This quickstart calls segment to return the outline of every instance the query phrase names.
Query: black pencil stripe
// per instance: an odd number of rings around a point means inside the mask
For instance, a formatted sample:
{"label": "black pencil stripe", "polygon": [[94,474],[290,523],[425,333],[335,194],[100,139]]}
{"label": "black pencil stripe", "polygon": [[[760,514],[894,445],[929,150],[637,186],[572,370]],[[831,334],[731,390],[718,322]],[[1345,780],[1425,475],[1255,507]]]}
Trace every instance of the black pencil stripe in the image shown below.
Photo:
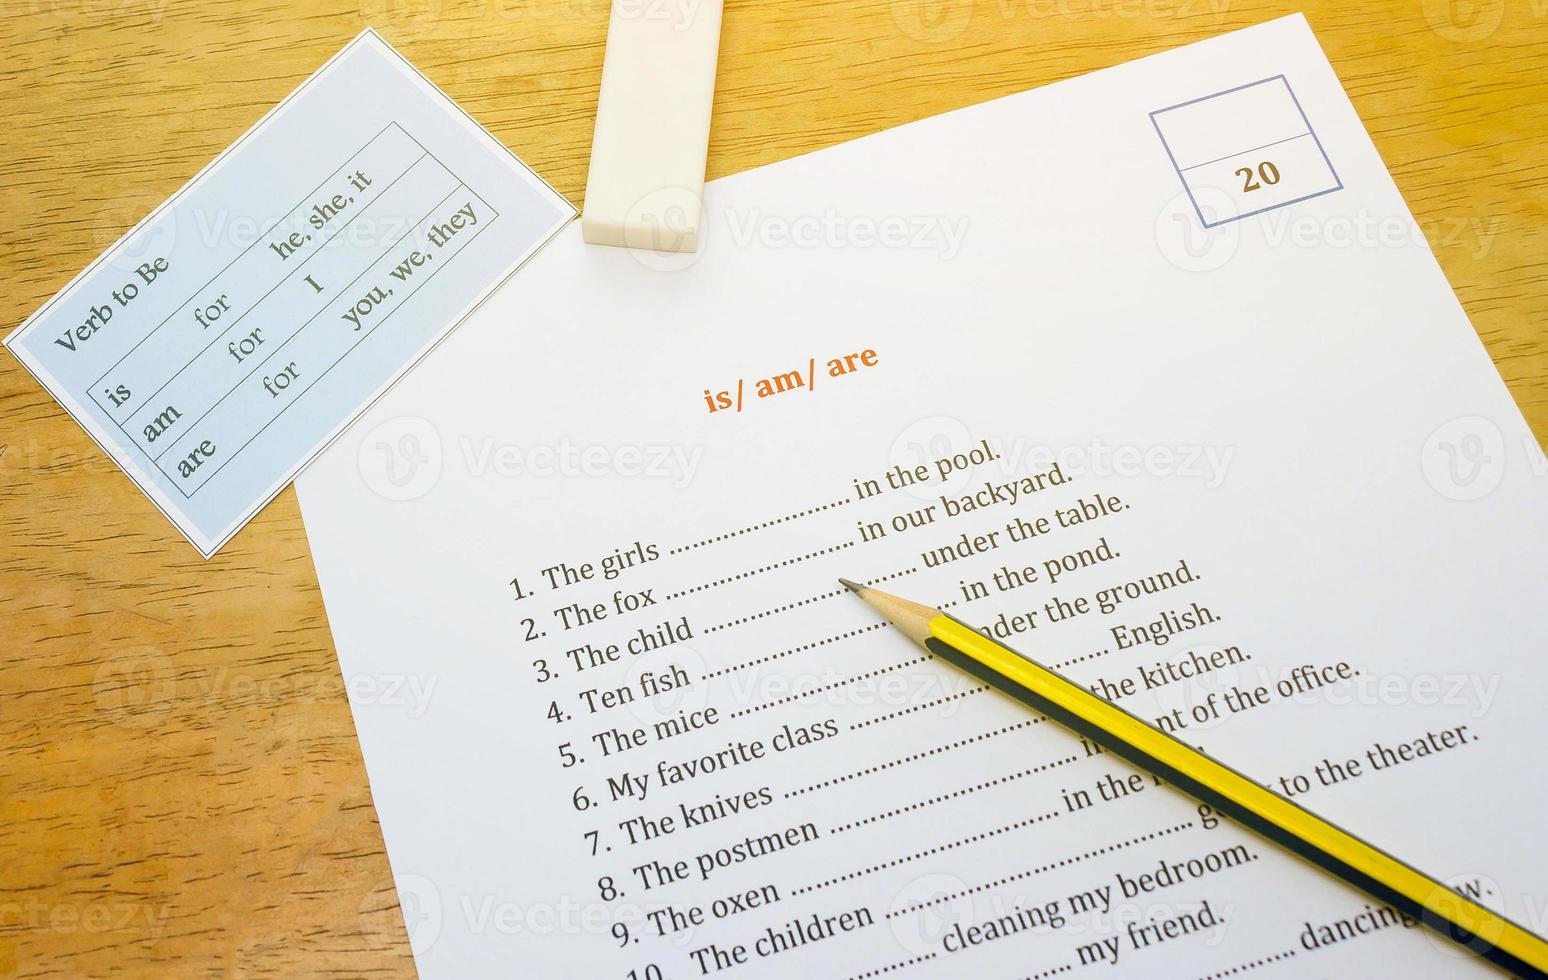
{"label": "black pencil stripe", "polygon": [[[1548,978],[1547,974],[1439,915],[1382,882],[1313,845],[1155,757],[994,670],[934,637],[925,641],[929,652],[1121,757],[1311,863],[1424,924],[1441,935],[1518,976],[1530,978]],[[1168,739],[1180,740],[1145,723]],[[1303,812],[1311,812],[1287,800]]]}

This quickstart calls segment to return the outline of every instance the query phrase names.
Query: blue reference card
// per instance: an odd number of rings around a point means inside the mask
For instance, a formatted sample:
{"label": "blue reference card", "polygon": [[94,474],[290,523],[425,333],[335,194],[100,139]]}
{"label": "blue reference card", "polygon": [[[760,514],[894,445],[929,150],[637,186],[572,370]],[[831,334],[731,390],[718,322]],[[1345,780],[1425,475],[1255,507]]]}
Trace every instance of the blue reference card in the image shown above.
{"label": "blue reference card", "polygon": [[125,235],[11,334],[4,344],[208,559],[325,446],[572,218],[575,209],[429,82],[374,32],[367,29],[182,188]]}

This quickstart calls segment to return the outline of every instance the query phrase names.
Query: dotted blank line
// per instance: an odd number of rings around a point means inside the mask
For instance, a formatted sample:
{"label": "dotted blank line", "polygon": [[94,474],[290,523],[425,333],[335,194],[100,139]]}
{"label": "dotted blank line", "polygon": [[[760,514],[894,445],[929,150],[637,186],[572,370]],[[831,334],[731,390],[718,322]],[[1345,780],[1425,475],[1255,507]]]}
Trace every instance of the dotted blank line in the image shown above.
{"label": "dotted blank line", "polygon": [[909,714],[990,690],[989,685],[978,685],[969,689],[882,715],[862,722],[851,724],[850,730],[857,730],[871,725],[905,716]]}
{"label": "dotted blank line", "polygon": [[1052,664],[1052,668],[1056,669],[1060,669],[1104,656],[1111,652],[1104,648],[1103,650],[1097,651]]}
{"label": "dotted blank line", "polygon": [[1074,755],[1013,773],[961,789],[924,800],[831,829],[830,834],[840,833],[956,798],[1075,762],[1082,757]]}
{"label": "dotted blank line", "polygon": [[851,501],[848,498],[821,505],[740,529],[711,537],[698,542],[670,549],[668,555],[674,555],[749,533],[795,520],[847,504]]}
{"label": "dotted blank line", "polygon": [[701,680],[708,680],[744,669],[750,668],[795,654],[818,648],[876,630],[885,628],[891,625],[889,621],[883,620],[866,626],[856,628],[818,641],[814,641],[748,661],[721,668],[702,675]]}
{"label": "dotted blank line", "polygon": [[1252,970],[1262,966],[1296,956],[1297,951],[1292,948],[1285,951],[1201,977],[1200,980],[1218,980]]}
{"label": "dotted blank line", "polygon": [[[708,627],[705,631],[706,635],[784,612],[796,608],[846,594],[846,589],[840,588],[811,597],[739,618],[726,623]],[[917,572],[918,568],[914,567],[865,581],[867,585],[873,585]]]}
{"label": "dotted blank line", "polygon": [[799,556],[772,563],[767,565],[666,595],[666,600],[672,600],[727,584],[756,576],[765,572],[792,565],[820,556],[830,554],[853,546],[855,542],[850,541]]}
{"label": "dotted blank line", "polygon": [[797,896],[836,884],[865,876],[880,870],[884,870],[1023,828],[1060,816],[1060,812],[1056,811],[1027,818],[1023,820],[895,859],[806,886],[798,887],[791,892],[792,896]]}
{"label": "dotted blank line", "polygon": [[736,710],[730,717],[735,718],[751,714],[827,691],[898,670],[931,659],[929,655],[923,655],[834,682],[748,708]]}
{"label": "dotted blank line", "polygon": [[884,621],[857,628],[825,639],[808,643],[782,651],[715,670],[704,675],[701,679],[706,680],[773,661],[784,657],[831,644],[868,632],[887,627],[890,623]]}
{"label": "dotted blank line", "polygon": [[985,883],[957,892],[937,897],[924,902],[914,903],[907,907],[887,913],[887,918],[894,918],[962,897],[1002,886],[1009,883],[1115,851],[1194,827],[1194,822],[1190,821],[1143,835],[1009,875],[997,880]]}
{"label": "dotted blank line", "polygon": [[829,779],[810,786],[785,793],[783,798],[787,799],[903,765],[947,751],[1036,724],[1042,723],[1045,719],[1039,716],[1014,723],[995,730],[955,741],[888,762]]}
{"label": "dotted blank line", "polygon": [[849,980],[867,980],[935,958],[938,954],[932,951],[915,957],[882,967],[870,970],[860,974],[853,975]]}

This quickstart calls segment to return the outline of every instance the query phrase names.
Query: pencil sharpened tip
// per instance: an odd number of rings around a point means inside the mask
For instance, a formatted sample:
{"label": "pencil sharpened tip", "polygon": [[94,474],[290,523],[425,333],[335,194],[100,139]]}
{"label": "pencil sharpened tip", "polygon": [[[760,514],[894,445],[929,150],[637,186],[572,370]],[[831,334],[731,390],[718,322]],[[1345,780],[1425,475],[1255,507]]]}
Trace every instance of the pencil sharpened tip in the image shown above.
{"label": "pencil sharpened tip", "polygon": [[865,586],[850,580],[840,577],[838,580],[843,586],[852,592],[858,594],[864,590]]}

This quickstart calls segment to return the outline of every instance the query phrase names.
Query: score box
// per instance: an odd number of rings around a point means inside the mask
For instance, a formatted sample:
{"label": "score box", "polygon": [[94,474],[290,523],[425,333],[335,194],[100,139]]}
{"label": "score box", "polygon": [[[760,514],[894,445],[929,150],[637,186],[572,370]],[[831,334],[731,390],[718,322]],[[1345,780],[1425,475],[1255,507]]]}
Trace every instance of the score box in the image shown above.
{"label": "score box", "polygon": [[446,97],[375,33],[367,29],[195,177],[125,235],[6,339],[6,346],[208,559],[306,464],[574,216],[574,208]]}
{"label": "score box", "polygon": [[1344,185],[1285,76],[1278,75],[1150,112],[1150,118],[1204,228],[1210,228],[1341,190]]}

